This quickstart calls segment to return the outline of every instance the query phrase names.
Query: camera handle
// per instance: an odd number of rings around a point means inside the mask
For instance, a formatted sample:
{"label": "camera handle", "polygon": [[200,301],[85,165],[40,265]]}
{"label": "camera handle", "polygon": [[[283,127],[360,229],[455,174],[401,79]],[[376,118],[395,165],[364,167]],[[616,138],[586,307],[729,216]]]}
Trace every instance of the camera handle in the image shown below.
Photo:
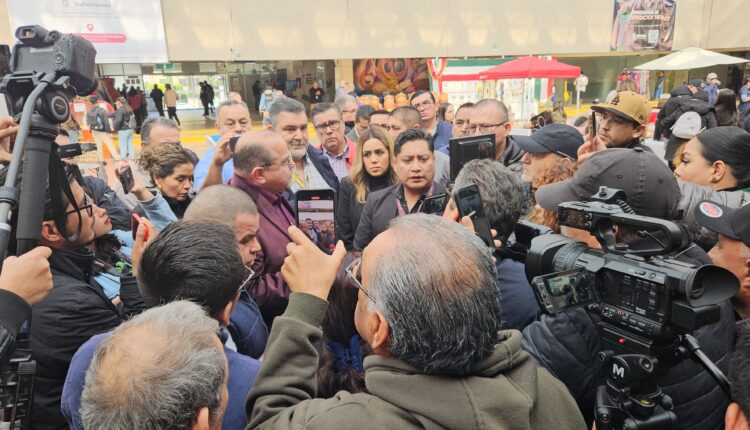
{"label": "camera handle", "polygon": [[[6,255],[11,233],[10,217],[12,208],[21,200],[19,211],[25,215],[19,219],[17,235],[19,242],[18,255],[23,254],[36,246],[41,234],[40,227],[43,219],[45,192],[47,186],[49,158],[53,142],[58,133],[57,123],[36,112],[38,99],[50,88],[55,89],[67,88],[69,77],[62,77],[56,80],[54,74],[18,77],[18,87],[27,87],[33,84],[33,89],[24,100],[19,126],[5,183],[0,189],[0,268]],[[26,173],[24,183],[22,194],[15,186],[19,175],[19,169],[23,161]],[[12,87],[6,92],[12,95],[15,91],[14,76],[9,79],[3,78],[3,88]],[[57,98],[57,108],[62,108]]]}

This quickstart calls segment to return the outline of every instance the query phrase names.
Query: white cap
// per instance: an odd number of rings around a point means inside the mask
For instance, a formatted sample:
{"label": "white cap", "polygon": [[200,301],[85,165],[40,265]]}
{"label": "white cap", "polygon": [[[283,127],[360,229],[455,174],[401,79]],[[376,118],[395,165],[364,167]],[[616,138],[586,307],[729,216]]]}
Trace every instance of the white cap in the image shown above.
{"label": "white cap", "polygon": [[690,111],[682,114],[671,128],[672,134],[676,137],[683,139],[691,139],[705,129],[701,125],[701,116],[696,112]]}
{"label": "white cap", "polygon": [[717,79],[718,77],[716,73],[714,73],[712,72],[708,74],[706,79],[709,80],[713,79]]}

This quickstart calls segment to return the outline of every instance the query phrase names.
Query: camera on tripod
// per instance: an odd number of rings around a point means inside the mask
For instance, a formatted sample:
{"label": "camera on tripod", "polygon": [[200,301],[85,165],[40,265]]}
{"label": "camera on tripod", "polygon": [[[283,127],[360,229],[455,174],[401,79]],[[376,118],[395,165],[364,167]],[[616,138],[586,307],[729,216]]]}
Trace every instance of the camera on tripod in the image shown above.
{"label": "camera on tripod", "polygon": [[725,392],[729,393],[729,384],[726,378],[701,350],[697,342],[689,333],[701,327],[718,321],[721,317],[721,304],[734,296],[739,287],[738,280],[728,270],[712,265],[699,266],[676,260],[673,256],[690,244],[683,230],[673,222],[634,214],[626,202],[626,197],[622,191],[603,187],[588,202],[564,202],[558,206],[558,223],[564,227],[586,231],[595,237],[602,249],[593,249],[582,242],[557,234],[545,234],[533,238],[526,259],[526,272],[541,308],[545,313],[554,314],[585,305],[589,312],[598,316],[597,326],[603,348],[598,357],[604,364],[611,364],[606,382],[598,388],[595,414],[598,429],[667,429],[676,426],[677,418],[672,411],[672,400],[658,387],[658,379],[671,366],[688,357],[695,359],[711,374]]}

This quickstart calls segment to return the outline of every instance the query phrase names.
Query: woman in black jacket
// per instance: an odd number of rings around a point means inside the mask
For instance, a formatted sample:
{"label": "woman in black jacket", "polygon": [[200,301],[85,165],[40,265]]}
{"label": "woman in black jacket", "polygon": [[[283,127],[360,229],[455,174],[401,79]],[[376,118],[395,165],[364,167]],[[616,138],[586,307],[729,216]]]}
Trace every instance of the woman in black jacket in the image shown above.
{"label": "woman in black jacket", "polygon": [[[191,201],[193,182],[193,176],[195,165],[190,152],[178,145],[163,144],[159,145],[150,145],[142,151],[139,163],[141,168],[150,175],[153,183],[167,202],[177,218],[181,219]],[[135,212],[142,213],[141,208],[137,208]]]}
{"label": "woman in black jacket", "polygon": [[341,181],[339,189],[336,213],[336,231],[339,239],[343,241],[348,251],[352,249],[354,238],[367,195],[371,192],[383,189],[396,183],[397,179],[390,163],[393,157],[393,140],[383,128],[376,126],[370,128],[360,136],[356,158],[351,170],[351,175]]}

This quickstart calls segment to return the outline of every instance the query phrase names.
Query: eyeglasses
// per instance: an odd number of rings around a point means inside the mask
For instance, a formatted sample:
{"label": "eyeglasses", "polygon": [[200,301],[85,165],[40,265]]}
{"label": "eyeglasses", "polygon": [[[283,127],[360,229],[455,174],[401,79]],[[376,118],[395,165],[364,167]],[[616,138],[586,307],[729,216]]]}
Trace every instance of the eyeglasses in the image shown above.
{"label": "eyeglasses", "polygon": [[496,128],[501,126],[507,123],[507,121],[496,124],[470,124],[465,126],[464,130],[468,133],[475,133],[478,129],[480,133],[488,133],[493,132]]}
{"label": "eyeglasses", "polygon": [[327,128],[329,128],[329,126],[332,131],[336,131],[339,130],[341,124],[341,120],[335,120],[324,123],[323,123],[315,125],[314,127],[317,132],[322,134],[326,132]]}
{"label": "eyeglasses", "polygon": [[[291,153],[289,153],[288,157],[280,162],[278,162],[279,167],[288,167],[290,168],[294,166],[293,158],[292,157]],[[270,163],[266,163],[261,165],[261,167],[268,167],[275,166],[277,162],[272,162]]]}
{"label": "eyeglasses", "polygon": [[[354,260],[345,268],[345,272],[349,279],[354,283],[355,287],[362,291],[373,303],[376,303],[375,299],[364,289],[361,283],[361,273],[359,269],[361,265],[362,258],[360,257]],[[357,272],[355,275],[354,270],[356,266]]]}
{"label": "eyeglasses", "polygon": [[627,124],[635,126],[639,126],[635,122],[610,113],[606,112],[600,115],[601,118],[600,123],[602,124],[606,122],[610,122],[616,125],[623,125]]}
{"label": "eyeglasses", "polygon": [[246,279],[242,282],[238,289],[236,293],[238,295],[246,288],[250,280],[254,277],[255,273],[249,266],[245,265],[246,270],[250,273],[249,274]]}
{"label": "eyeglasses", "polygon": [[431,100],[428,100],[421,103],[411,105],[418,110],[422,110],[425,109],[434,104]]}
{"label": "eyeglasses", "polygon": [[67,218],[67,215],[79,212],[86,210],[87,213],[89,217],[93,216],[93,202],[89,199],[88,195],[84,195],[83,204],[76,209],[71,210],[66,212],[65,215]]}

